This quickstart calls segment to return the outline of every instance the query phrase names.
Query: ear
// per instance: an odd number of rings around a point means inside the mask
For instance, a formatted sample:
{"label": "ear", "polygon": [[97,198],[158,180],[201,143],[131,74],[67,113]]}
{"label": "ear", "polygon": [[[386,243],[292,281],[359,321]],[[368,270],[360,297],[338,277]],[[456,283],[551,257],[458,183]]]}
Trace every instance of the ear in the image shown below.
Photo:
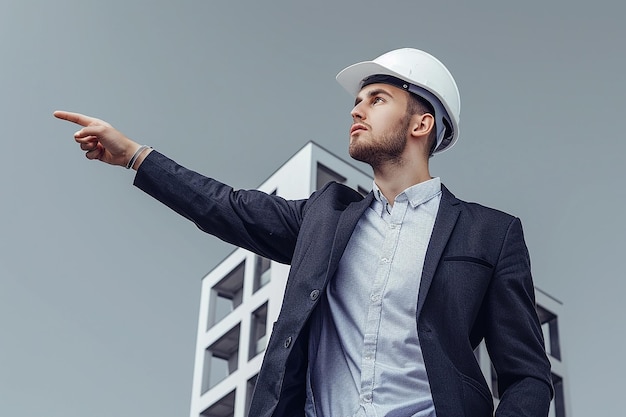
{"label": "ear", "polygon": [[430,133],[434,128],[435,122],[434,117],[429,113],[425,113],[423,114],[416,114],[412,116],[411,123],[411,128],[410,133],[412,137],[428,137]]}

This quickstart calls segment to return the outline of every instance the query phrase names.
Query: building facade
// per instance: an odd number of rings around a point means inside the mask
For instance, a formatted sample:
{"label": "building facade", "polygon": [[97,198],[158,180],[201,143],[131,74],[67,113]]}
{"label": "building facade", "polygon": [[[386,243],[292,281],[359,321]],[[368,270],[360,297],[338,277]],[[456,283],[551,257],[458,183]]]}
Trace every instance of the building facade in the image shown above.
{"label": "building facade", "polygon": [[[272,327],[278,316],[282,302],[289,266],[268,260],[239,247],[203,278],[202,285],[191,402],[190,417],[243,417],[247,415],[252,392]],[[372,188],[372,180],[370,176],[318,146],[310,142],[291,158],[260,186],[259,190],[289,199],[305,199],[314,191],[330,181],[343,183],[365,194]],[[556,395],[551,408],[550,417],[569,417],[564,365],[562,359],[558,328],[558,320],[562,307],[561,303],[537,289],[538,312],[542,323],[548,352],[552,361]],[[497,393],[497,379],[489,361],[485,346],[481,345],[475,351],[492,392]],[[494,402],[499,401],[494,394]]]}

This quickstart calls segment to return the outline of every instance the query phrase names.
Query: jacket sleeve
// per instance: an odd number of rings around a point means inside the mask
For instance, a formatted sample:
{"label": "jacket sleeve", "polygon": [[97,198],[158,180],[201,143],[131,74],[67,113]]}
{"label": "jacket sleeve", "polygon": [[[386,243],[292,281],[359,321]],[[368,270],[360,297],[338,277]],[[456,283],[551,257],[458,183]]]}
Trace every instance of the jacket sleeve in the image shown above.
{"label": "jacket sleeve", "polygon": [[306,200],[291,201],[256,190],[234,190],[229,186],[185,168],[156,151],[152,151],[140,166],[134,181],[134,185],[183,216],[195,223],[198,228],[227,242],[252,251],[260,255],[282,263],[290,263],[297,239]]}
{"label": "jacket sleeve", "polygon": [[485,339],[488,351],[497,374],[500,402],[496,413],[496,417],[547,417],[553,392],[551,381],[550,362],[546,355],[541,327],[536,312],[534,290],[530,269],[530,261],[519,219],[514,219],[509,226],[486,298],[487,312],[489,319]]}

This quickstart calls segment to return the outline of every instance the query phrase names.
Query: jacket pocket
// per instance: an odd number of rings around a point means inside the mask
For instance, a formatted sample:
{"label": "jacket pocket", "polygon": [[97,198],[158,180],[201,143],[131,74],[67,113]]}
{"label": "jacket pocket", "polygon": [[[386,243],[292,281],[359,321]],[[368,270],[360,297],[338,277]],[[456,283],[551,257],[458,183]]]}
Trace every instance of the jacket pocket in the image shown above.
{"label": "jacket pocket", "polygon": [[444,261],[448,261],[467,262],[478,264],[489,268],[493,268],[493,265],[487,261],[483,259],[475,257],[469,256],[447,256],[443,258]]}

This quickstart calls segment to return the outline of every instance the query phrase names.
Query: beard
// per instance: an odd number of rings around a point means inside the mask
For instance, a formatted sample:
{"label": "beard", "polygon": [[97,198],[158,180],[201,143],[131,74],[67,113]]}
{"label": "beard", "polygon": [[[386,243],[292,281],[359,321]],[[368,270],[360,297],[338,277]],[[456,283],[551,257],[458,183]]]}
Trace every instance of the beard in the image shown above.
{"label": "beard", "polygon": [[349,149],[350,156],[354,159],[368,164],[374,169],[389,163],[397,164],[402,162],[402,155],[405,149],[407,141],[407,133],[410,123],[410,116],[407,115],[395,125],[396,127],[388,130],[377,137],[372,134],[368,139],[362,140],[356,138],[350,142]]}

